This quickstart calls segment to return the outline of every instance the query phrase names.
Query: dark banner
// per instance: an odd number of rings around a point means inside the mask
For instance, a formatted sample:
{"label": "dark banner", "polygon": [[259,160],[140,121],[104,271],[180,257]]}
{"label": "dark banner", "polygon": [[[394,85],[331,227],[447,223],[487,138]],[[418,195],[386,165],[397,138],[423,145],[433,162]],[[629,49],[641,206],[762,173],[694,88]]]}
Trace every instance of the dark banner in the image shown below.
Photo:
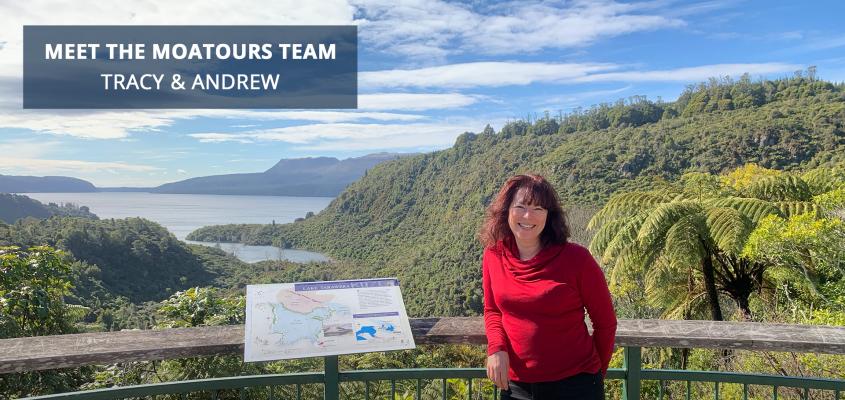
{"label": "dark banner", "polygon": [[357,108],[357,26],[24,26],[24,52],[23,107],[37,109],[67,108],[71,109],[192,108]]}

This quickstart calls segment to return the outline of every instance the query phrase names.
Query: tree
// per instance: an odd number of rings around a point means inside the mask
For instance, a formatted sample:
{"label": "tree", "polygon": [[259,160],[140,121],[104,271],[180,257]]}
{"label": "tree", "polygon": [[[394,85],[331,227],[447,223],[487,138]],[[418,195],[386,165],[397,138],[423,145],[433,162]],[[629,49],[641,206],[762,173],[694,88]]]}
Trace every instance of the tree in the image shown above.
{"label": "tree", "polygon": [[818,218],[810,213],[783,218],[772,215],[764,218],[751,235],[743,250],[743,256],[775,266],[771,269],[772,277],[777,283],[798,286],[802,295],[812,303],[816,300],[833,305],[837,308],[845,307],[845,229],[845,221],[837,217],[827,218]]}
{"label": "tree", "polygon": [[[590,246],[594,254],[601,255],[602,261],[611,265],[611,285],[616,287],[627,274],[639,274],[645,276],[646,281],[655,282],[660,275],[691,274],[696,268],[702,276],[711,319],[724,320],[715,283],[714,254],[718,250],[716,243],[721,239],[708,221],[721,215],[729,217],[725,225],[742,229],[743,218],[723,208],[711,208],[698,200],[686,198],[680,193],[654,191],[625,193],[613,197],[593,218],[587,226],[591,229],[599,228]],[[721,229],[721,234],[727,234],[738,229]],[[646,291],[656,293],[656,289]]]}
{"label": "tree", "polygon": [[0,329],[0,338],[62,334],[74,332],[73,323],[80,315],[80,308],[66,305],[63,297],[69,294],[71,289],[70,276],[71,271],[69,263],[63,260],[63,253],[48,247],[33,247],[27,250],[22,250],[17,247],[0,247],[0,269],[3,273],[0,277]]}
{"label": "tree", "polygon": [[195,287],[177,293],[161,303],[158,312],[162,317],[162,321],[159,325],[163,328],[190,327],[213,325],[228,325],[244,323],[245,297],[229,298],[221,297],[214,288],[205,288]]}
{"label": "tree", "polygon": [[[84,307],[65,304],[64,297],[70,293],[70,267],[68,262],[63,259],[63,254],[49,247],[34,247],[24,250],[17,247],[0,247],[0,311],[0,338],[75,333],[74,323],[84,315],[86,310]],[[88,377],[88,368],[76,370],[31,372],[5,375],[0,381],[0,393],[13,398],[76,390]]]}
{"label": "tree", "polygon": [[[611,266],[611,283],[616,285],[623,277],[641,273],[652,286],[648,293],[654,300],[674,305],[666,310],[672,314],[681,306],[689,308],[697,297],[692,291],[698,288],[704,291],[712,320],[723,320],[719,298],[720,291],[734,300],[744,319],[752,318],[749,300],[752,293],[762,288],[766,270],[778,264],[775,260],[751,256],[743,250],[752,233],[768,215],[783,219],[804,214],[817,218],[830,210],[830,205],[823,206],[818,201],[823,200],[830,204],[838,204],[837,190],[813,197],[811,185],[798,176],[790,174],[773,174],[763,169],[755,176],[755,166],[746,166],[721,179],[705,174],[686,174],[679,183],[649,192],[635,192],[616,195],[594,216],[589,225],[591,229],[599,228],[591,244],[591,249]],[[687,292],[661,290],[659,285],[682,282],[687,279]],[[700,276],[701,286],[692,282]],[[666,299],[668,293],[673,293],[674,300]],[[677,301],[682,296],[687,303]]]}

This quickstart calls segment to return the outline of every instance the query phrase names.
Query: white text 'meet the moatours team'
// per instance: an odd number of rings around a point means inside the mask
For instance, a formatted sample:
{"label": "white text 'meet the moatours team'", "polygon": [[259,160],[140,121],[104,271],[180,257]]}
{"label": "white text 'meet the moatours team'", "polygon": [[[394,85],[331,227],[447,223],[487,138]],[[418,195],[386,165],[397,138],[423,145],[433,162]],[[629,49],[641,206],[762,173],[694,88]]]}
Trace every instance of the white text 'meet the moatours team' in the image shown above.
{"label": "white text 'meet the moatours team'", "polygon": [[[196,43],[188,44],[152,43],[152,60],[270,60],[277,57],[284,60],[334,60],[336,56],[336,45],[332,43],[280,43],[276,44],[262,43],[238,43],[234,44],[218,43]],[[103,45],[96,43],[45,43],[45,60],[94,60],[104,58],[111,60],[148,60],[148,47],[143,43],[107,43]],[[103,52],[98,56],[98,50]]]}

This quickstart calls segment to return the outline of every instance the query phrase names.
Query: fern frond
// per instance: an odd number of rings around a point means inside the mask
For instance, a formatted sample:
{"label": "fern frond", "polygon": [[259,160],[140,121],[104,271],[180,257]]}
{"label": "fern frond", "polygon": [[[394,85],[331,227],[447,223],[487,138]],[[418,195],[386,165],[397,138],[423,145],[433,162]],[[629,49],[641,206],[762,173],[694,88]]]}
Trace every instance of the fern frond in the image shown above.
{"label": "fern frond", "polygon": [[796,215],[810,213],[818,217],[819,208],[815,203],[806,201],[784,201],[774,203],[781,211],[786,218]]}
{"label": "fern frond", "polygon": [[637,235],[637,240],[644,246],[648,246],[659,241],[665,237],[665,233],[676,223],[681,219],[691,214],[697,213],[702,211],[702,207],[698,202],[688,201],[679,201],[681,202],[666,203],[660,205],[650,212],[641,227]]}
{"label": "fern frond", "polygon": [[601,253],[603,261],[606,263],[615,258],[627,247],[629,247],[637,245],[636,236],[643,222],[647,218],[648,214],[644,212],[639,214],[627,220],[627,221],[609,243],[603,253]]}
{"label": "fern frond", "polygon": [[715,207],[707,210],[707,224],[712,238],[717,247],[723,251],[732,254],[739,254],[747,239],[754,227],[750,218],[736,209],[728,207]]}
{"label": "fern frond", "polygon": [[666,197],[660,194],[651,192],[631,192],[612,196],[610,200],[591,219],[588,224],[588,229],[592,230],[612,220],[628,217],[638,213],[643,210],[651,208],[666,201]]}
{"label": "fern frond", "polygon": [[783,174],[783,175],[764,177],[751,183],[742,190],[743,194],[747,197],[756,198],[769,201],[808,201],[812,198],[812,193],[808,184],[802,178],[792,175]]}
{"label": "fern frond", "polygon": [[655,258],[655,254],[647,254],[639,247],[632,245],[622,250],[614,260],[613,266],[610,273],[611,283],[616,286],[626,286],[629,280],[643,276],[644,270],[654,262]]}
{"label": "fern frond", "polygon": [[[687,294],[685,298],[673,305],[667,308],[661,316],[663,319],[684,319],[689,318],[693,319],[708,318],[703,316],[706,314],[707,304],[706,294],[703,289],[703,288]],[[687,313],[687,309],[689,309],[689,316],[685,315]]]}
{"label": "fern frond", "polygon": [[811,170],[802,175],[802,179],[807,182],[811,192],[814,195],[818,195],[838,188],[842,188],[845,183],[845,167],[841,166],[837,166],[833,167],[822,167]]}
{"label": "fern frond", "polygon": [[629,221],[628,219],[619,218],[604,224],[592,238],[589,248],[592,254],[600,255],[604,253],[610,243],[620,231]]}
{"label": "fern frond", "polygon": [[708,239],[709,235],[706,231],[706,225],[703,221],[701,215],[696,213],[683,218],[673,225],[666,233],[663,255],[668,262],[669,268],[676,271],[692,266],[697,266],[700,262],[702,255],[702,240]]}
{"label": "fern frond", "polygon": [[705,202],[707,206],[716,208],[723,207],[727,207],[732,208],[740,212],[750,219],[755,226],[762,218],[768,215],[776,215],[782,217],[784,216],[780,209],[770,202],[764,200],[753,198],[729,197],[729,198],[709,200]]}
{"label": "fern frond", "polygon": [[[645,281],[646,299],[651,306],[663,309],[661,316],[665,318],[683,319],[688,317],[688,313],[695,314],[703,308],[700,300],[704,295],[704,291],[699,274],[697,270],[688,268],[676,269],[670,266],[671,260],[667,261],[655,263],[656,268],[648,272]],[[689,273],[694,274],[692,288],[689,284]]]}

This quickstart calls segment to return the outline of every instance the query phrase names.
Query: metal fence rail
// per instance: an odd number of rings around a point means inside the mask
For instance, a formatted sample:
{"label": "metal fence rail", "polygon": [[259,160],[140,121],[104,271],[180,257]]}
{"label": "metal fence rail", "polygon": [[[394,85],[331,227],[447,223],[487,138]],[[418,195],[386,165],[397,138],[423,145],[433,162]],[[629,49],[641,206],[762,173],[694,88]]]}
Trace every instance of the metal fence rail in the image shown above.
{"label": "metal fence rail", "polygon": [[[136,398],[210,399],[317,399],[332,400],[411,399],[415,400],[432,399],[450,400],[457,399],[499,399],[498,392],[486,378],[486,371],[482,368],[396,369],[349,371],[339,371],[337,356],[325,357],[325,372],[229,377],[142,385],[66,393],[26,398],[30,400],[105,400]],[[757,398],[777,399],[782,388],[793,389],[792,398],[809,399],[811,391],[825,391],[831,399],[841,399],[845,388],[845,380],[725,372],[643,369],[639,359],[641,348],[625,348],[626,367],[619,369],[610,369],[607,374],[607,380],[621,380],[623,385],[619,397],[626,400],[641,399],[644,383],[657,382],[657,399],[671,398],[698,399],[703,395],[693,391],[693,383],[712,383],[712,399],[737,399],[735,392],[725,396],[719,389],[728,384],[741,385],[742,399]],[[678,391],[668,389],[669,382],[686,384]],[[458,389],[450,389],[450,381],[462,383]],[[750,398],[753,386],[757,394]],[[344,387],[343,383],[359,385]],[[615,398],[610,392],[608,398]]]}

